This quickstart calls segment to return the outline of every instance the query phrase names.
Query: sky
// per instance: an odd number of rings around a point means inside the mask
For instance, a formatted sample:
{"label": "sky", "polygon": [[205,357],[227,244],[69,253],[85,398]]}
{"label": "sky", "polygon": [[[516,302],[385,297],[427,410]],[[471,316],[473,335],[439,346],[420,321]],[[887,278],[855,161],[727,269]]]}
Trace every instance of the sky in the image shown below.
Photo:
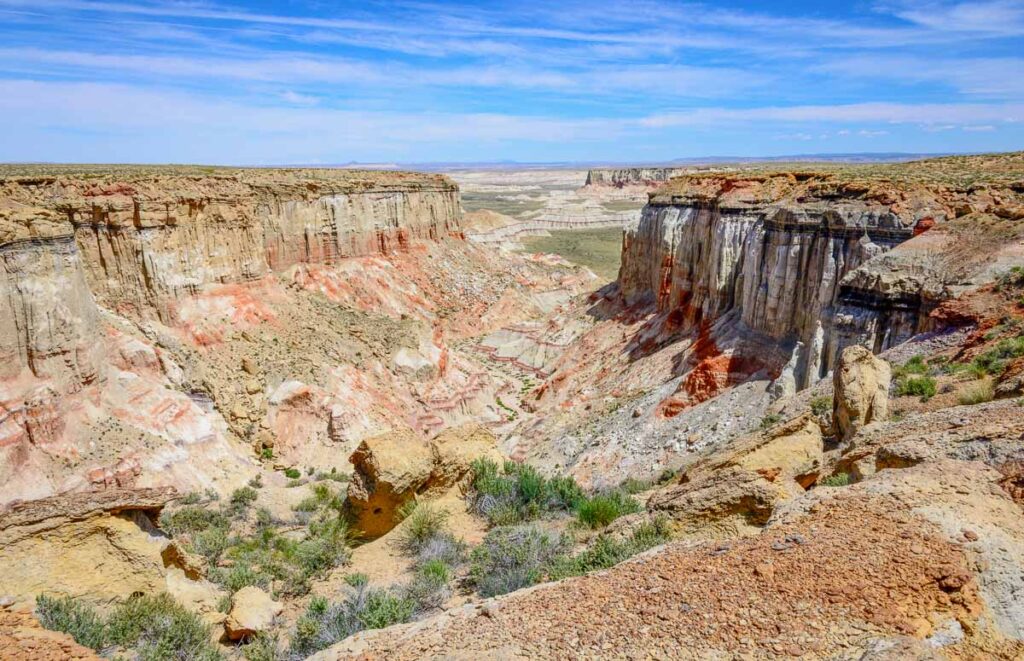
{"label": "sky", "polygon": [[947,153],[1024,149],[1024,0],[689,3],[664,0],[556,0],[456,3],[432,0],[335,2],[308,0],[273,2],[70,0],[0,0],[0,161],[199,163],[238,165],[463,162],[661,162],[679,158],[870,152]]}

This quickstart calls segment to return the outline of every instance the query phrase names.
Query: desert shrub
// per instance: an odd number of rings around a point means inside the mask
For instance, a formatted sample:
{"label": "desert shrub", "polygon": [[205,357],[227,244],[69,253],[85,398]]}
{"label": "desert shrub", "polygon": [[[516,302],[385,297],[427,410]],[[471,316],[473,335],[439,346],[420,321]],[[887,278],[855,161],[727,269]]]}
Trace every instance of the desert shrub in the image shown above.
{"label": "desert shrub", "polygon": [[922,401],[926,401],[935,395],[937,391],[935,379],[929,376],[913,376],[901,380],[897,382],[897,395],[904,396],[919,396]]}
{"label": "desert shrub", "polygon": [[550,480],[546,479],[531,465],[506,462],[500,469],[496,462],[485,459],[478,459],[472,463],[473,476],[470,497],[472,509],[489,520],[492,526],[510,525],[534,519],[546,512],[572,510],[584,497],[582,490],[571,477],[561,477]]}
{"label": "desert shrub", "polygon": [[347,585],[354,588],[358,588],[366,586],[369,581],[368,574],[357,572],[346,575],[344,579]]}
{"label": "desert shrub", "polygon": [[191,491],[183,497],[180,501],[180,505],[195,505],[201,502],[202,498],[201,494],[195,491]]}
{"label": "desert shrub", "polygon": [[929,368],[922,355],[916,355],[900,366],[893,368],[893,377],[899,379],[913,375],[925,375],[929,373]]}
{"label": "desert shrub", "polygon": [[284,470],[285,476],[290,479],[299,479],[302,475],[300,470],[296,468],[288,468]]}
{"label": "desert shrub", "polygon": [[451,593],[447,586],[452,578],[452,571],[448,564],[439,559],[432,559],[419,565],[413,578],[404,590],[404,596],[415,604],[416,612],[422,612],[441,607]]}
{"label": "desert shrub", "polygon": [[532,525],[496,528],[488,533],[481,544],[472,551],[471,579],[477,590],[482,596],[489,597],[506,593],[531,585],[541,580],[546,566],[556,557],[564,552],[568,540],[556,537]]}
{"label": "desert shrub", "polygon": [[345,482],[349,481],[349,476],[343,473],[339,473],[335,467],[332,467],[330,472],[317,472],[314,478],[318,481],[327,480],[332,480],[338,482]]}
{"label": "desert shrub", "polygon": [[276,635],[271,635],[265,632],[258,634],[250,641],[242,647],[242,653],[246,661],[282,661],[287,658],[284,654],[279,641]]}
{"label": "desert shrub", "polygon": [[412,617],[416,605],[411,599],[386,590],[370,590],[364,582],[350,590],[345,599],[332,604],[322,597],[314,597],[310,602],[305,613],[298,619],[291,641],[290,652],[292,656],[304,658],[362,630],[380,628],[407,621]]}
{"label": "desert shrub", "polygon": [[976,373],[998,376],[1003,372],[1009,362],[1018,357],[1024,356],[1024,336],[1004,339],[997,343],[996,346],[986,351],[974,359],[971,364]]}
{"label": "desert shrub", "polygon": [[416,564],[420,565],[435,561],[443,562],[447,567],[457,567],[465,560],[466,552],[466,544],[449,532],[445,531],[432,537],[419,547],[415,560]]}
{"label": "desert shrub", "polygon": [[613,521],[623,515],[637,512],[642,509],[640,503],[623,491],[616,490],[607,493],[597,494],[581,503],[577,509],[577,517],[580,523],[594,529],[606,526]]}
{"label": "desert shrub", "polygon": [[846,472],[839,472],[825,478],[818,483],[819,485],[829,487],[840,487],[847,486],[852,483],[852,476]]}
{"label": "desert shrub", "polygon": [[782,420],[782,415],[775,413],[771,413],[773,414],[768,414],[763,417],[760,423],[760,427],[762,430],[766,430],[778,423]]}
{"label": "desert shrub", "polygon": [[830,414],[832,412],[833,404],[832,398],[828,396],[820,396],[811,399],[810,406],[812,414],[818,417],[823,417]]}
{"label": "desert shrub", "polygon": [[371,590],[368,595],[365,607],[358,617],[364,629],[377,629],[408,621],[412,617],[415,606],[412,600],[385,590]]}
{"label": "desert shrub", "polygon": [[252,487],[247,486],[234,490],[230,497],[229,502],[233,510],[237,513],[241,513],[247,510],[250,505],[258,499],[258,492]]}
{"label": "desert shrub", "polygon": [[1001,274],[996,278],[997,290],[1012,288],[1024,287],[1024,267],[1016,266],[1011,268],[1007,271]]}
{"label": "desert shrub", "polygon": [[312,494],[293,507],[293,511],[304,512],[314,512],[320,509],[332,509],[340,512],[343,508],[343,501],[338,495],[334,493],[328,485],[324,484],[314,484],[312,487]]}
{"label": "desert shrub", "polygon": [[438,510],[429,505],[417,505],[415,501],[411,501],[399,510],[399,515],[402,519],[402,527],[398,536],[399,548],[408,555],[417,555],[422,547],[433,538],[442,534],[445,530],[449,513],[444,510]]}
{"label": "desert shrub", "polygon": [[112,613],[107,624],[111,642],[124,647],[133,647],[137,649],[140,659],[221,659],[221,655],[212,643],[210,627],[196,614],[183,607],[165,593],[153,596],[146,595],[131,599],[119,605]]}
{"label": "desert shrub", "polygon": [[79,643],[98,650],[115,645],[125,649],[134,649],[136,658],[145,661],[169,659],[194,659],[200,661],[220,660],[222,656],[211,641],[211,629],[198,615],[186,609],[166,594],[138,596],[117,605],[106,620],[97,615],[92,609],[69,598],[54,600],[44,597],[37,600],[37,612],[44,627],[69,633]]}
{"label": "desert shrub", "polygon": [[262,478],[262,474],[258,474],[250,479],[247,485],[255,489],[259,489],[263,487]]}
{"label": "desert shrub", "polygon": [[962,405],[973,405],[988,402],[993,400],[995,395],[992,383],[987,379],[978,383],[965,387],[958,395],[958,403]]}
{"label": "desert shrub", "polygon": [[175,536],[202,531],[212,528],[227,528],[231,522],[219,511],[196,505],[190,505],[171,511],[166,511],[161,515],[160,526],[166,531]]}
{"label": "desert shrub", "polygon": [[41,625],[47,629],[67,633],[78,643],[98,651],[108,645],[106,626],[102,618],[91,606],[69,597],[58,598],[39,595],[36,600],[36,615]]}
{"label": "desert shrub", "polygon": [[629,538],[620,542],[607,535],[601,535],[585,550],[574,556],[561,556],[552,561],[548,574],[548,579],[557,580],[567,577],[581,575],[589,572],[608,568],[637,554],[664,543],[670,539],[670,533],[666,519],[659,517],[651,521],[641,523]]}
{"label": "desert shrub", "polygon": [[191,541],[188,545],[190,551],[195,553],[204,557],[210,562],[215,564],[230,544],[228,529],[224,527],[212,527],[208,529],[197,533],[191,536]]}

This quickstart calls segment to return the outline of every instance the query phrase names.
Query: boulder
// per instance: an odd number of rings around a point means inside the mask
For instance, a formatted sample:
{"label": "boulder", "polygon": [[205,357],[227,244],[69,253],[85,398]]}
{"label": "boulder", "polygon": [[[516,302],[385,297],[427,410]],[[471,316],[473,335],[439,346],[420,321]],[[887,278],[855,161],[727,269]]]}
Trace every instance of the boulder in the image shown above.
{"label": "boulder", "polygon": [[891,378],[891,371],[887,362],[874,356],[868,348],[858,345],[848,347],[842,352],[838,366],[834,373],[833,431],[841,440],[849,440],[860,428],[875,421],[884,421],[888,415],[888,394]]}
{"label": "boulder", "polygon": [[20,567],[20,571],[4,572],[0,580],[0,594],[10,595],[19,603],[31,603],[37,594],[56,592],[73,595],[86,595],[94,602],[108,602],[124,598],[136,592],[153,593],[165,590],[166,559],[161,554],[167,542],[158,532],[153,524],[164,504],[176,496],[174,489],[117,489],[69,494],[16,504],[0,514],[0,567]]}
{"label": "boulder", "polygon": [[805,489],[814,483],[821,466],[823,454],[823,437],[820,427],[811,415],[802,415],[775,427],[761,435],[757,441],[739,449],[736,454],[730,456],[729,461],[742,468],[768,476],[775,476],[794,481]]}
{"label": "boulder", "polygon": [[702,474],[654,493],[648,500],[647,507],[652,514],[665,514],[676,534],[715,538],[725,538],[753,532],[767,523],[777,502],[786,496],[771,477],[734,466]]}
{"label": "boulder", "polygon": [[226,635],[231,640],[240,640],[248,638],[267,630],[272,626],[275,619],[282,611],[283,607],[280,603],[273,601],[269,595],[260,588],[253,586],[246,586],[233,595],[231,609],[224,623]]}
{"label": "boulder", "polygon": [[400,430],[378,435],[362,441],[350,457],[354,470],[347,492],[347,508],[358,529],[368,538],[376,538],[386,533],[395,525],[398,509],[426,488],[434,469],[434,453],[431,445],[410,430]]}
{"label": "boulder", "polygon": [[355,469],[348,488],[346,507],[355,526],[366,538],[376,538],[388,532],[395,526],[399,509],[407,502],[421,496],[439,495],[456,484],[468,474],[472,461],[479,457],[488,457],[500,461],[494,436],[485,428],[475,423],[444,431],[432,441],[426,441],[410,430],[393,431],[364,440],[349,458]]}

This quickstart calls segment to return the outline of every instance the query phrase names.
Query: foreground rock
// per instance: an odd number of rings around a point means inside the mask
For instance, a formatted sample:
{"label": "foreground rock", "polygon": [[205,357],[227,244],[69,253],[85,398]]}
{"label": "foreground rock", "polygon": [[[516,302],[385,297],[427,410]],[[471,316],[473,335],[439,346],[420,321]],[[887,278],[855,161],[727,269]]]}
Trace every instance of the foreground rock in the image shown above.
{"label": "foreground rock", "polygon": [[31,607],[38,594],[54,594],[81,597],[95,603],[107,603],[127,598],[136,593],[152,594],[166,591],[176,596],[190,596],[185,600],[200,610],[213,611],[219,592],[200,577],[192,558],[182,553],[155,525],[160,511],[177,493],[171,488],[132,490],[120,489],[72,494],[12,505],[0,515],[0,565],[16,570],[0,572],[0,595],[7,595],[17,602]]}
{"label": "foreground rock", "polygon": [[844,440],[851,438],[861,427],[876,421],[884,421],[888,415],[888,394],[891,378],[891,370],[887,362],[874,356],[866,347],[855,345],[845,349],[841,355],[838,366],[834,373],[833,384],[834,393],[833,422],[837,436]]}
{"label": "foreground rock", "polygon": [[355,470],[347,491],[347,506],[356,526],[366,537],[375,538],[387,533],[396,525],[400,508],[409,501],[422,496],[438,495],[456,484],[466,476],[474,459],[486,457],[501,461],[493,434],[480,425],[471,424],[445,431],[430,441],[426,441],[410,430],[398,431],[373,437],[362,442],[350,458]]}
{"label": "foreground rock", "polygon": [[[878,478],[844,489],[827,489],[806,501],[798,500],[759,534],[722,543],[675,544],[602,572],[518,592],[494,600],[492,606],[469,605],[421,622],[360,634],[318,656],[322,659],[356,658],[361,655],[384,658],[475,658],[492,655],[513,658],[613,657],[730,658],[747,653],[756,657],[851,658],[909,636],[952,656],[1010,658],[1024,651],[1014,619],[1016,607],[1007,603],[1022,562],[1012,555],[1024,539],[1019,525],[1006,518],[1015,505],[998,491],[990,491],[972,507],[999,513],[978,535],[1000,533],[1006,551],[991,543],[989,559],[1001,561],[988,569],[977,569],[960,528],[967,525],[972,499],[958,493],[974,489],[978,479],[992,479],[983,466],[964,464],[920,469],[915,473],[888,472],[896,481]],[[922,485],[928,492],[908,499]]]}
{"label": "foreground rock", "polygon": [[224,625],[227,638],[234,641],[248,639],[258,634],[269,630],[283,610],[283,606],[272,599],[266,592],[256,586],[248,586],[235,593],[232,597],[232,606]]}
{"label": "foreground rock", "polygon": [[37,619],[27,610],[14,610],[8,605],[2,605],[0,609],[0,658],[11,661],[99,661],[100,657],[92,650],[76,643],[69,634],[43,629]]}
{"label": "foreground rock", "polygon": [[648,500],[648,509],[653,513],[666,515],[676,532],[687,536],[714,537],[728,537],[756,532],[767,523],[779,503],[798,495],[815,482],[820,471],[823,454],[823,438],[818,424],[807,414],[769,429],[738,440],[717,451],[708,458],[689,467],[676,484],[655,492]]}

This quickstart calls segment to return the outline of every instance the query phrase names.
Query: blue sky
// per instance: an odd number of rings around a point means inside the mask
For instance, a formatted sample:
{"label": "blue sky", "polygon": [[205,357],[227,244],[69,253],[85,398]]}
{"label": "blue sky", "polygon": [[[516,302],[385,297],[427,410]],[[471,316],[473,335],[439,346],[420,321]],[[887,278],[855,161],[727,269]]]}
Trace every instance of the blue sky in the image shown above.
{"label": "blue sky", "polygon": [[1024,148],[1024,0],[961,2],[902,1],[695,3],[658,0],[621,2],[555,0],[479,3],[288,0],[284,2],[27,0],[0,0],[0,161],[185,162],[240,164],[478,161],[581,161],[638,162],[713,155],[754,156],[803,153],[996,151]]}

